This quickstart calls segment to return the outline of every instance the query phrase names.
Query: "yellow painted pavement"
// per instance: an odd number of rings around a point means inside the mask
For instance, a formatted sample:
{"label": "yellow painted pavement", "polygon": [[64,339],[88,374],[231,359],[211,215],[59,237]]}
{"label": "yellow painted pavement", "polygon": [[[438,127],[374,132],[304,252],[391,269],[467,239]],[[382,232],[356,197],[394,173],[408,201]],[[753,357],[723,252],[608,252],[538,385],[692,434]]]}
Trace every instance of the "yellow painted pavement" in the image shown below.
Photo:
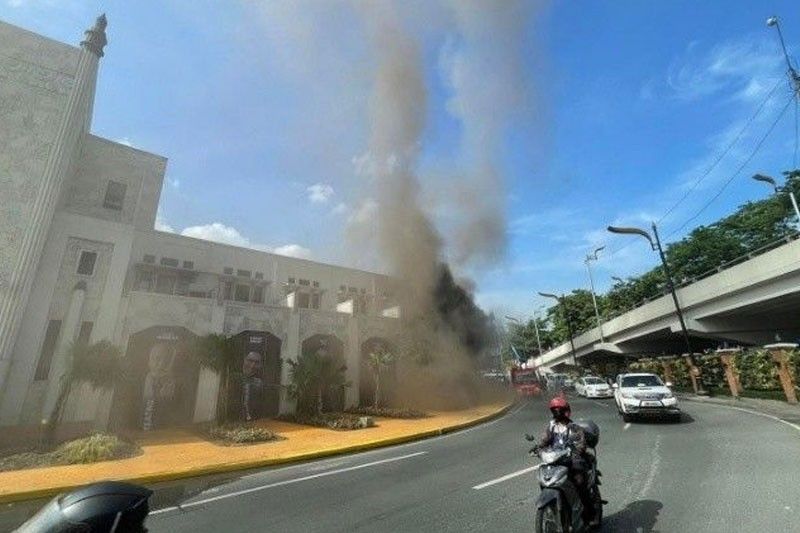
{"label": "yellow painted pavement", "polygon": [[431,413],[429,417],[411,420],[375,418],[376,427],[349,431],[340,431],[306,426],[271,420],[260,421],[260,425],[280,435],[284,440],[243,446],[222,446],[209,441],[189,430],[165,430],[144,434],[137,442],[143,451],[141,455],[127,459],[82,465],[72,465],[4,472],[0,472],[0,503],[48,496],[79,486],[102,480],[123,480],[141,483],[155,482],[242,469],[287,463],[384,446],[445,433],[482,422],[500,414],[510,407],[508,403],[495,403],[460,411]]}

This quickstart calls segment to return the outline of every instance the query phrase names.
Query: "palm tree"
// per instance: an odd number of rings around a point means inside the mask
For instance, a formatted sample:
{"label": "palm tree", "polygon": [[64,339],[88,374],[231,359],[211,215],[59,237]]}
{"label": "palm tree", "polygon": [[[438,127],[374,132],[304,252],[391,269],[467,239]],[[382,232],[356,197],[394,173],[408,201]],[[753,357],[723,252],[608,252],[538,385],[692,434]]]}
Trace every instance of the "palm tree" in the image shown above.
{"label": "palm tree", "polygon": [[66,370],[60,379],[58,395],[46,424],[42,442],[46,446],[54,445],[54,440],[56,427],[60,424],[67,401],[72,391],[76,385],[86,383],[96,389],[111,389],[128,374],[123,370],[123,358],[121,349],[107,340],[102,340],[92,344],[84,342],[74,342],[70,344],[66,356]]}
{"label": "palm tree", "polygon": [[217,398],[217,422],[221,424],[228,421],[229,413],[229,398],[232,379],[237,371],[237,364],[240,360],[240,356],[232,337],[226,337],[225,335],[212,333],[198,339],[193,353],[198,359],[200,365],[211,370],[217,374],[220,380]]}
{"label": "palm tree", "polygon": [[380,402],[380,382],[381,373],[387,369],[392,362],[394,358],[393,354],[384,348],[381,347],[369,354],[368,363],[373,372],[375,381],[374,405],[374,409],[378,409]]}
{"label": "palm tree", "polygon": [[306,414],[318,414],[323,412],[325,396],[333,391],[338,391],[349,385],[345,377],[346,365],[342,364],[340,358],[329,354],[323,349],[316,352],[301,354],[297,361],[289,360],[291,383],[289,387],[289,395],[297,401],[297,411]]}

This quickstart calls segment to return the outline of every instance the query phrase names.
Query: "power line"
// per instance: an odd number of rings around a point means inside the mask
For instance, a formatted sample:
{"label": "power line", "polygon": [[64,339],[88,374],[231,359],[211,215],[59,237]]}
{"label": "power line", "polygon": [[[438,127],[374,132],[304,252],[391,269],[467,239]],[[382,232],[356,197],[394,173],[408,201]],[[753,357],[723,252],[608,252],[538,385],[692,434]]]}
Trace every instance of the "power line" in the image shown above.
{"label": "power line", "polygon": [[750,117],[734,138],[724,149],[713,162],[684,194],[681,198],[670,207],[655,223],[659,224],[679,206],[682,202],[686,200],[689,196],[700,184],[710,174],[741,138],[744,133],[754,121],[764,108],[768,102],[773,96],[777,88],[783,83],[782,77],[771,89],[755,111]]}
{"label": "power line", "polygon": [[737,169],[723,184],[719,191],[705,203],[701,209],[688,219],[679,227],[668,234],[664,239],[666,239],[685,228],[690,223],[698,218],[725,190],[756,155],[768,137],[777,125],[791,104],[794,100],[794,94],[786,103],[776,118],[765,133],[758,142],[748,157],[741,163]]}

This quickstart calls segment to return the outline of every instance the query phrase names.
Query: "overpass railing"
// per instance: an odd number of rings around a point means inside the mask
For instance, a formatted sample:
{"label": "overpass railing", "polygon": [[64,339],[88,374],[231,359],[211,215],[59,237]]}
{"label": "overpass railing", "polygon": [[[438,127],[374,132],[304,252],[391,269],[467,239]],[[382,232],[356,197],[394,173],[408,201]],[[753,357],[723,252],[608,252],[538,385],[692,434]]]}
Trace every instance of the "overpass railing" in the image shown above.
{"label": "overpass railing", "polygon": [[[787,235],[749,252],[732,260],[723,263],[718,266],[690,279],[686,279],[675,285],[676,290],[680,289],[717,274],[746,261],[799,239],[800,239],[800,232],[795,232]],[[664,296],[669,295],[669,291],[665,287],[663,291],[657,295],[644,299],[631,307],[619,310],[603,315],[604,323],[612,319],[639,308],[655,300]],[[575,332],[575,337],[597,328],[596,324]]]}

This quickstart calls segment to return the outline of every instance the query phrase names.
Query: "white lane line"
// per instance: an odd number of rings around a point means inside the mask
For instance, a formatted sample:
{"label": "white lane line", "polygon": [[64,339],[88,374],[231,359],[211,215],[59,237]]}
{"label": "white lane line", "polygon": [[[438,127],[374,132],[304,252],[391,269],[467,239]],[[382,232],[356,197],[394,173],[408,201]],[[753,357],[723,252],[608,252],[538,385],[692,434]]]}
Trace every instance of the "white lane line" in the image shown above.
{"label": "white lane line", "polygon": [[623,430],[626,430],[630,428],[631,424],[632,423],[625,423],[624,428],[623,426]]}
{"label": "white lane line", "polygon": [[511,473],[496,479],[492,480],[486,482],[472,487],[475,490],[480,490],[485,488],[508,480],[533,471],[537,470],[540,466],[539,464]]}
{"label": "white lane line", "polygon": [[414,453],[344,468],[314,474],[241,490],[212,497],[185,503],[178,506],[168,507],[149,512],[152,515],[163,513],[175,510],[181,510],[202,505],[213,502],[243,495],[277,487],[346,472],[352,471],[420,456],[428,453],[426,450]]}
{"label": "white lane line", "polygon": [[791,422],[784,420],[776,416],[771,415],[757,411],[739,407],[716,404],[712,402],[706,402],[700,401],[696,403],[705,403],[705,405],[712,405],[725,408],[741,411],[752,414],[768,418],[786,425],[791,427],[800,432],[800,425],[795,424]]}
{"label": "white lane line", "polygon": [[596,400],[592,402],[599,406],[604,408],[608,408],[609,406]]}

